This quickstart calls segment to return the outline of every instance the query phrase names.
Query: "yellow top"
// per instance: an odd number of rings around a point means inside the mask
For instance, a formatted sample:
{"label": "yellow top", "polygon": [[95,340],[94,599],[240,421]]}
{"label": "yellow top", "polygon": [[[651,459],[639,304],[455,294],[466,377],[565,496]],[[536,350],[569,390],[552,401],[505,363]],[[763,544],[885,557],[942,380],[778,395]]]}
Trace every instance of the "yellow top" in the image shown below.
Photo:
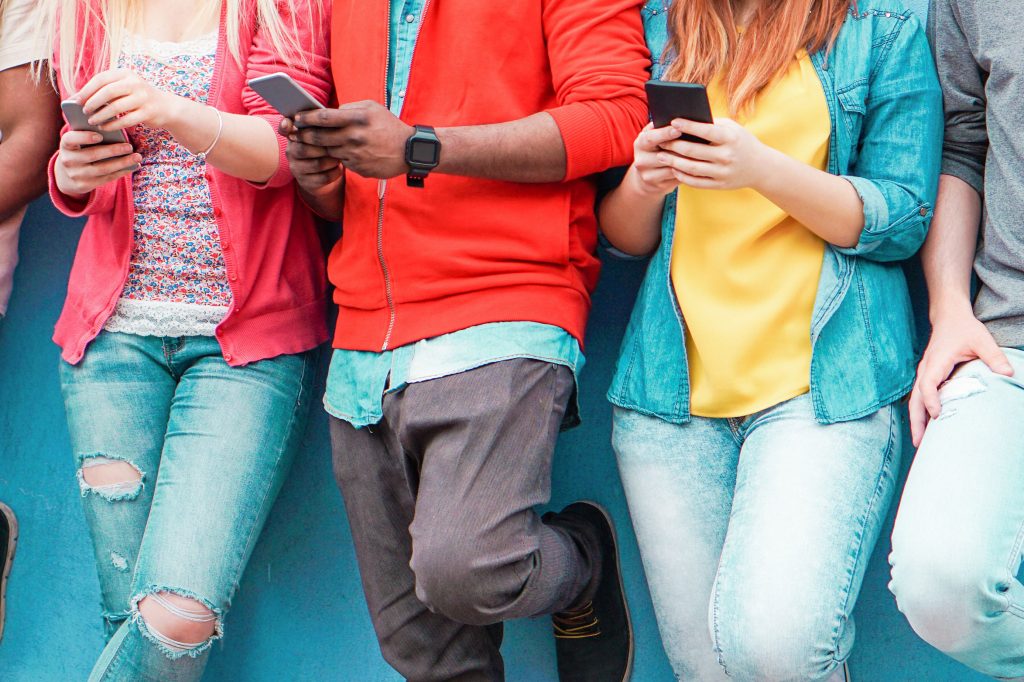
{"label": "yellow top", "polygon": [[[671,268],[674,289],[686,323],[692,414],[717,418],[747,416],[808,392],[811,357],[810,325],[824,254],[824,241],[753,189],[730,191],[702,190],[680,186]],[[736,119],[765,144],[818,169],[826,170],[831,126],[829,111],[822,87],[807,53],[801,50],[786,73],[758,96],[753,106]],[[707,90],[715,117],[730,116],[725,91],[716,80]]]}

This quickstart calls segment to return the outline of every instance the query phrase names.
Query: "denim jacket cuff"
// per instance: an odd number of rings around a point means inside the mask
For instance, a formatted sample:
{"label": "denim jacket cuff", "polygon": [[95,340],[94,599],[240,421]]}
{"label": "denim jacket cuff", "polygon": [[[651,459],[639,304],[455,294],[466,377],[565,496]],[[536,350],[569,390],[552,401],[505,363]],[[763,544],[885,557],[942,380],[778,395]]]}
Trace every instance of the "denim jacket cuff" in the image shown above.
{"label": "denim jacket cuff", "polygon": [[883,231],[890,225],[890,216],[888,204],[882,192],[873,181],[853,176],[843,176],[854,188],[863,203],[864,227],[860,240],[862,242],[879,232]]}

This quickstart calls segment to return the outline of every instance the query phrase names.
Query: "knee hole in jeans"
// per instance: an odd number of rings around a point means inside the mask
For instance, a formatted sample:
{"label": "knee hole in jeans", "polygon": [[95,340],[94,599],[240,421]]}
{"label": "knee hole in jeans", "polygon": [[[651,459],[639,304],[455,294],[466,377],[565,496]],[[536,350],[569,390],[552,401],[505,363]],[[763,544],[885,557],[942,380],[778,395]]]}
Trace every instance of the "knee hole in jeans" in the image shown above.
{"label": "knee hole in jeans", "polygon": [[143,486],[144,474],[136,465],[126,459],[118,459],[103,455],[91,455],[82,458],[79,473],[79,481],[83,495],[93,492],[110,501],[115,501],[132,499],[139,494]]}
{"label": "knee hole in jeans", "polygon": [[140,626],[149,637],[153,640],[172,658],[187,653],[198,654],[205,650],[220,633],[220,625],[217,613],[197,598],[188,597],[166,591],[156,591],[138,600],[136,608]]}

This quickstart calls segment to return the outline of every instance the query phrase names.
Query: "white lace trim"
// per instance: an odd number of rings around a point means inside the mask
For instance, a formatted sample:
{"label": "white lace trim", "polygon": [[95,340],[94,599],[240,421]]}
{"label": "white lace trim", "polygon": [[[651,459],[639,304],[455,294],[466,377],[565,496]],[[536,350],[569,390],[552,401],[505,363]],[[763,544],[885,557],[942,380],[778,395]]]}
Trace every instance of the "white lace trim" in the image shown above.
{"label": "white lace trim", "polygon": [[164,336],[168,337],[191,336],[213,336],[217,327],[231,309],[227,306],[215,306],[122,298],[118,302],[116,308],[103,327],[107,331],[127,333],[143,336]]}
{"label": "white lace trim", "polygon": [[217,50],[219,33],[216,31],[209,33],[187,41],[181,42],[160,41],[143,36],[132,34],[128,35],[122,48],[122,53],[126,55],[140,55],[149,57],[164,63],[180,56],[193,56],[198,57],[215,55]]}

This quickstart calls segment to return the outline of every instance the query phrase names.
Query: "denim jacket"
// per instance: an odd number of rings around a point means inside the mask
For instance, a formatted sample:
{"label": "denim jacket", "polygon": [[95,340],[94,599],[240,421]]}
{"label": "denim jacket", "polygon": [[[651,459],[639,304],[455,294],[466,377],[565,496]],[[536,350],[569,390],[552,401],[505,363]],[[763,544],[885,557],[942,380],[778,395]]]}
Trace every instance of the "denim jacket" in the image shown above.
{"label": "denim jacket", "polygon": [[[846,20],[832,49],[810,55],[826,94],[831,120],[828,172],[847,178],[863,200],[865,225],[858,244],[851,248],[827,246],[812,317],[810,393],[817,421],[825,424],[857,419],[901,398],[910,390],[915,376],[914,329],[909,294],[900,261],[913,255],[923,243],[931,219],[940,166],[943,125],[941,92],[921,20],[894,0],[861,0]],[[616,405],[679,424],[690,420],[690,396],[684,322],[670,280],[670,262],[676,216],[674,192],[665,199],[661,245],[651,260],[626,333],[608,398]],[[653,78],[661,78],[673,58],[665,54],[669,0],[649,0],[642,9],[647,41],[653,57]],[[742,333],[742,321],[738,320],[736,333]]]}

